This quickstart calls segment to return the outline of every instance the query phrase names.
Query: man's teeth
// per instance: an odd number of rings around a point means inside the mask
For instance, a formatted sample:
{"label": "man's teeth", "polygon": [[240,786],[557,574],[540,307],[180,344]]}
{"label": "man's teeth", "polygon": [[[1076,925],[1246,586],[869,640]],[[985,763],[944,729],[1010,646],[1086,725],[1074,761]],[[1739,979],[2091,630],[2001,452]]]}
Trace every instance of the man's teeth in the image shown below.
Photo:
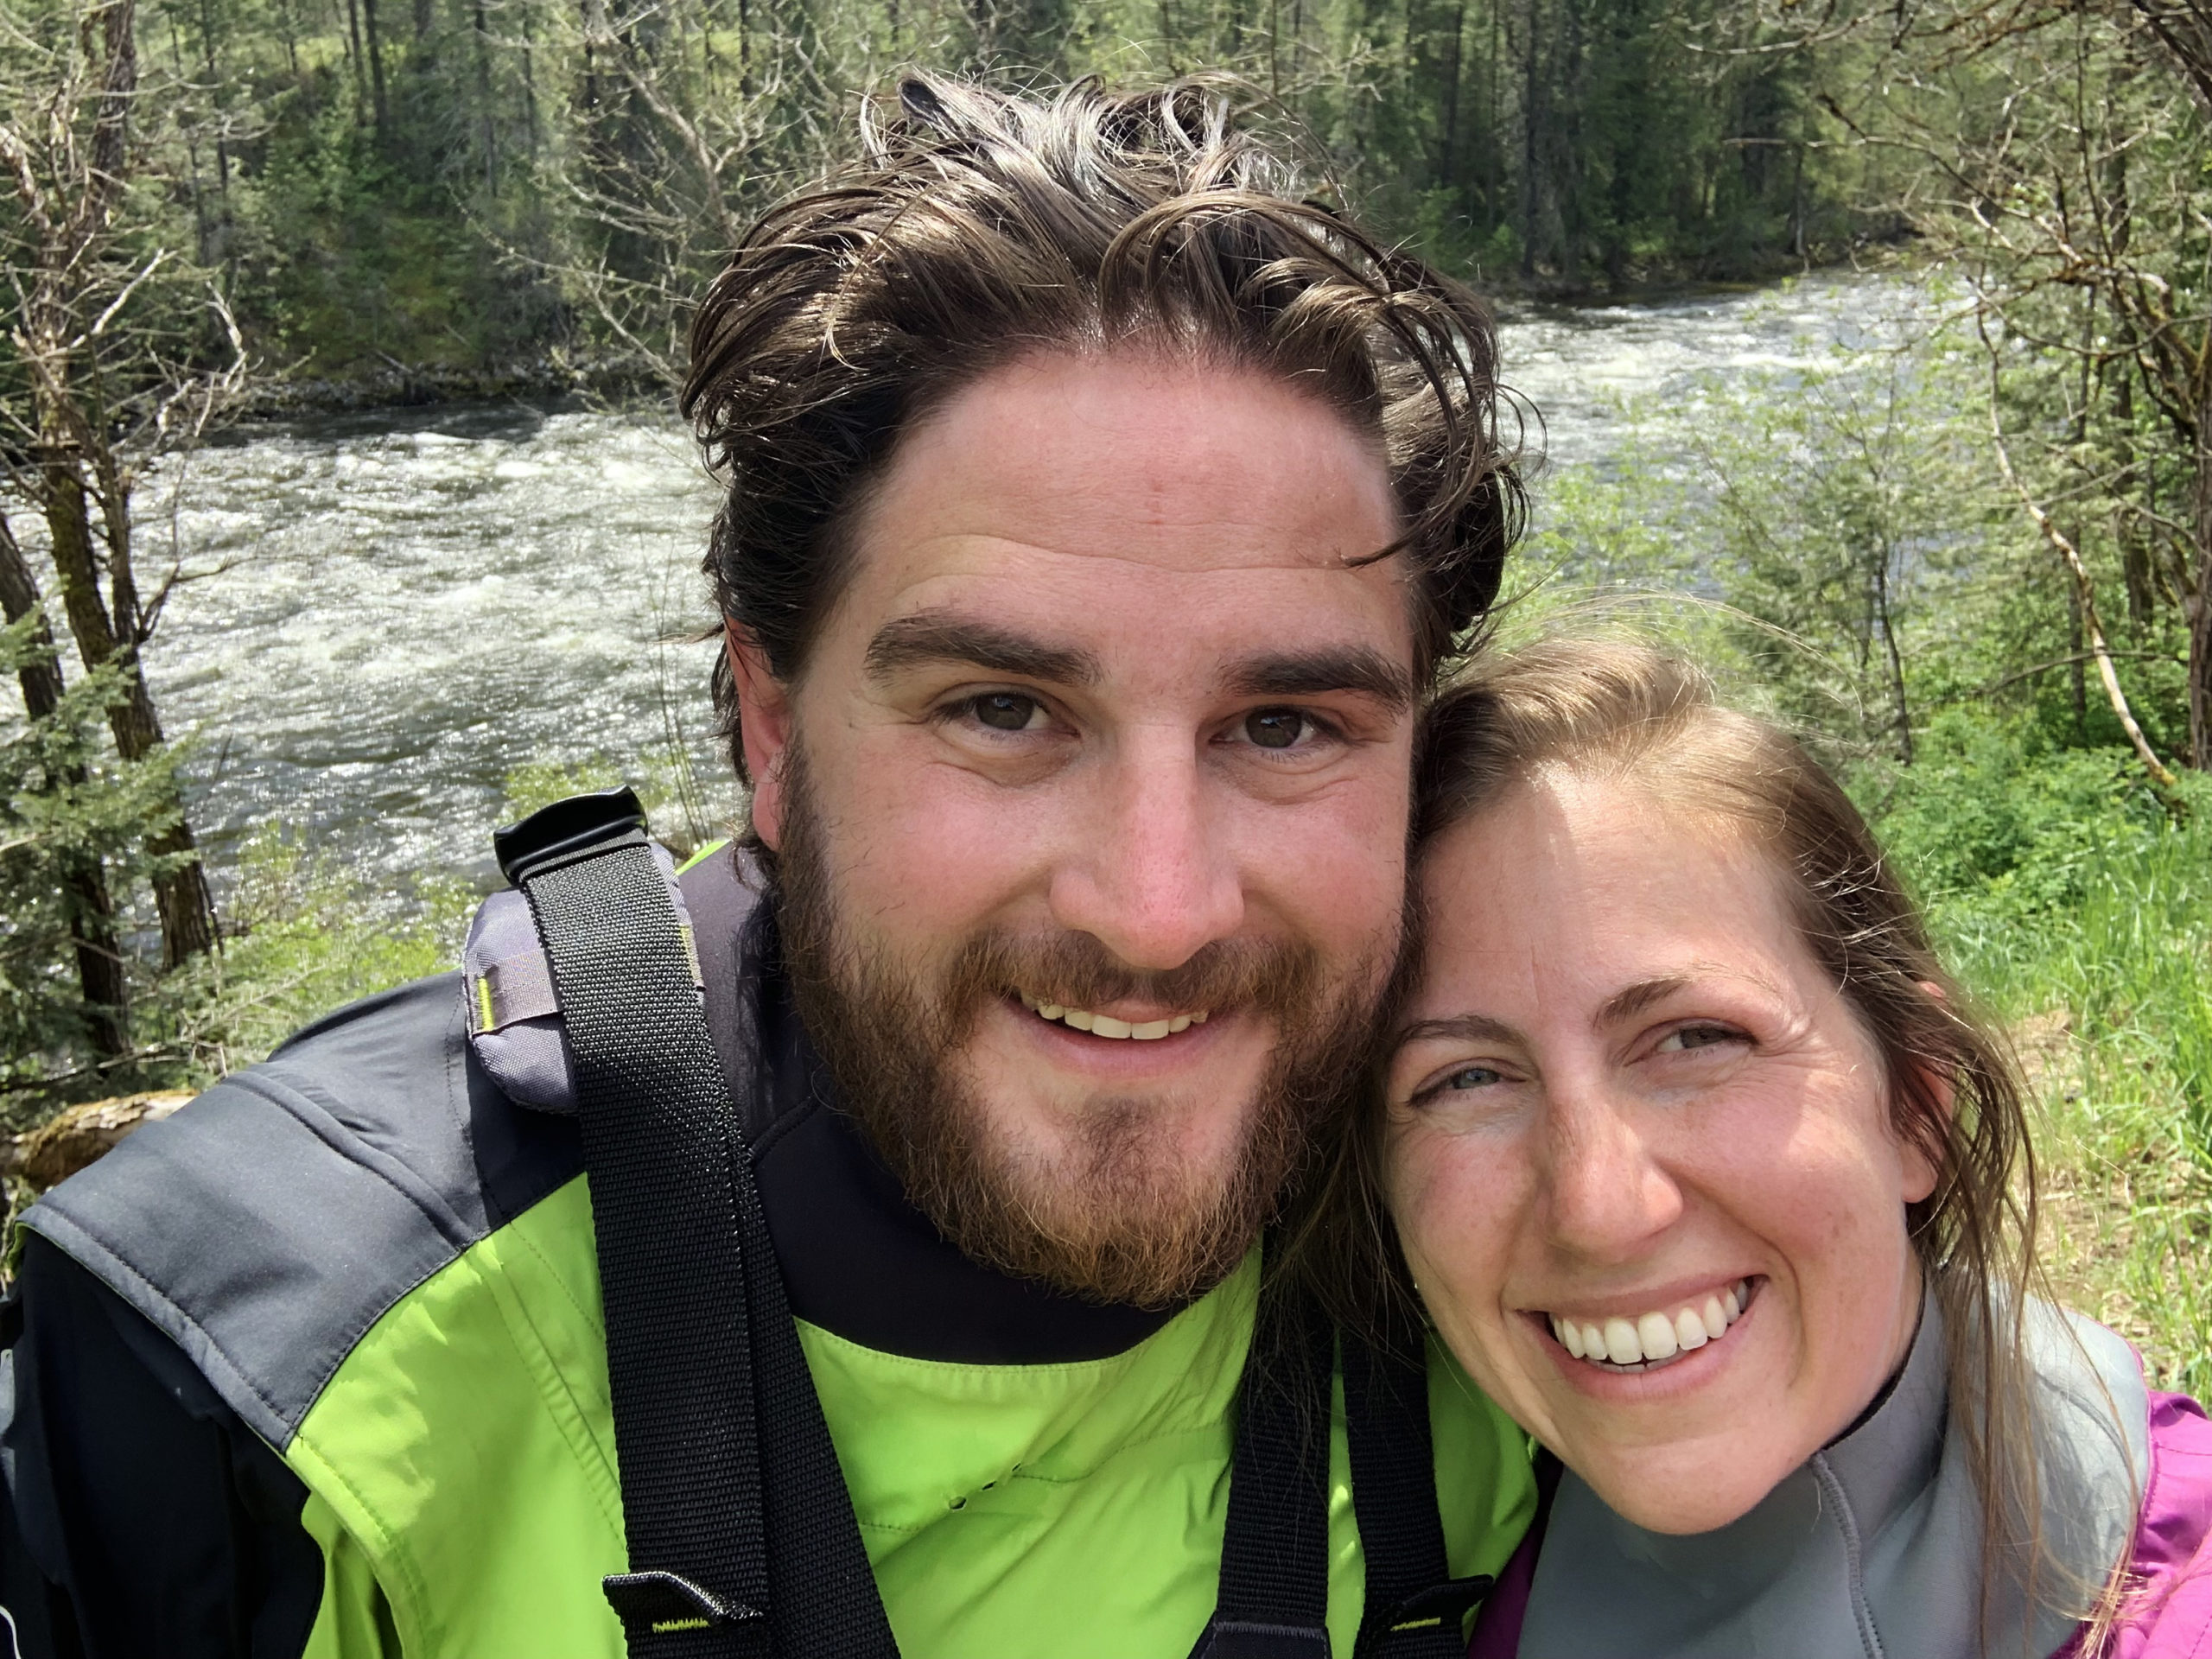
{"label": "man's teeth", "polygon": [[1086,1010],[1046,1002],[1022,992],[1021,999],[1027,1007],[1042,1017],[1103,1038],[1156,1040],[1184,1031],[1207,1020],[1209,1010],[1175,1015],[1170,1018],[1135,1024]]}
{"label": "man's teeth", "polygon": [[1555,1338],[1573,1357],[1612,1368],[1638,1367],[1671,1358],[1719,1338],[1739,1317],[1750,1299],[1751,1281],[1745,1279],[1695,1303],[1684,1305],[1672,1313],[1655,1310],[1633,1319],[1618,1315],[1596,1323],[1554,1314],[1548,1317]]}

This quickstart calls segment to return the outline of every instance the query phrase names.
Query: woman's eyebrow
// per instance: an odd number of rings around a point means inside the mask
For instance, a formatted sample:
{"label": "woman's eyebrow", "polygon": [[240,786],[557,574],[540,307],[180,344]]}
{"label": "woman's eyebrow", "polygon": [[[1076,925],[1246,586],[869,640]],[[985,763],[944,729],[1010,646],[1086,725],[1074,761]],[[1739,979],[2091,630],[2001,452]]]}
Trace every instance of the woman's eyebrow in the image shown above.
{"label": "woman's eyebrow", "polygon": [[1601,1027],[1633,1019],[1663,1000],[1694,984],[1719,981],[1732,981],[1750,986],[1771,997],[1786,998],[1788,993],[1770,976],[1743,966],[1702,960],[1692,963],[1688,972],[1652,976],[1631,984],[1613,995],[1597,1011],[1592,1025]]}
{"label": "woman's eyebrow", "polygon": [[1488,1041],[1517,1044],[1522,1041],[1521,1034],[1512,1027],[1497,1020],[1473,1014],[1415,1021],[1401,1030],[1392,1046],[1402,1047],[1416,1041],[1437,1039]]}
{"label": "woman's eyebrow", "polygon": [[1609,998],[1598,1011],[1593,1023],[1601,1027],[1631,1019],[1688,984],[1691,978],[1684,974],[1656,976],[1633,983]]}

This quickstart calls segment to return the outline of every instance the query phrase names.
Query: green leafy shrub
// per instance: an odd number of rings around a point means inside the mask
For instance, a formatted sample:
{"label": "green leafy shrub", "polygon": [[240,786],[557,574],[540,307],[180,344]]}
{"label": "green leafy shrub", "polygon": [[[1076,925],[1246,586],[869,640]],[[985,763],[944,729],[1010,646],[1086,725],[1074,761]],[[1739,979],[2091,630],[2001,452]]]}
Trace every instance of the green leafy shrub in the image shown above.
{"label": "green leafy shrub", "polygon": [[454,967],[476,896],[466,884],[452,877],[424,876],[406,897],[370,893],[336,861],[311,853],[275,827],[265,827],[245,842],[231,869],[224,944],[219,953],[165,980],[151,1040],[170,1080],[179,1086],[196,1086],[260,1059],[297,1028],[349,1002]]}
{"label": "green leafy shrub", "polygon": [[[124,959],[128,990],[142,994],[148,975],[129,947],[132,927],[151,928],[149,917],[89,914],[72,873],[89,873],[105,893],[124,896],[162,866],[143,851],[146,842],[175,820],[176,747],[170,746],[137,763],[121,761],[106,739],[106,708],[118,693],[119,677],[112,668],[77,676],[46,716],[0,721],[0,1124],[17,1128],[45,1102],[84,1098],[144,1084],[135,1061],[100,1051],[73,967],[73,940],[90,935]],[[18,624],[0,627],[0,676],[6,681],[52,652],[35,611]]]}

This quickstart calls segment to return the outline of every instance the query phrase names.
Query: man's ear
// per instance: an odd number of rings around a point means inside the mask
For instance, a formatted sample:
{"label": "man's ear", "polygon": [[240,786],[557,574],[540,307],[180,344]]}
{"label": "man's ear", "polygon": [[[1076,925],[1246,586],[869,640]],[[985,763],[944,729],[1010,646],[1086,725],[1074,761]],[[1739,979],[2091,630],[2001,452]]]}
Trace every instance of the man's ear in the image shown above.
{"label": "man's ear", "polygon": [[739,699],[741,741],[752,786],[750,817],[754,830],[771,850],[780,850],[785,800],[784,772],[791,743],[792,715],[789,689],[772,674],[760,645],[734,621],[725,621],[724,641]]}

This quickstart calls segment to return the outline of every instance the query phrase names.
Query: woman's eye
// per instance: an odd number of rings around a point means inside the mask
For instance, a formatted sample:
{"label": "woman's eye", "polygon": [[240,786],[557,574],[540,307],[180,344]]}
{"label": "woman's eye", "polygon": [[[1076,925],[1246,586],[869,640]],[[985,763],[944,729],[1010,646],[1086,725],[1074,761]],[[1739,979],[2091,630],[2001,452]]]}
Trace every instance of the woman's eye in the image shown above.
{"label": "woman's eye", "polygon": [[[1457,1107],[1475,1108],[1476,1103],[1464,1097],[1497,1088],[1508,1081],[1499,1071],[1487,1065],[1469,1064],[1456,1068],[1417,1088],[1407,1103],[1409,1108],[1453,1109]],[[1483,1104],[1495,1103],[1497,1096]]]}
{"label": "woman's eye", "polygon": [[1710,1025],[1684,1027],[1669,1033],[1657,1046],[1658,1052],[1684,1052],[1744,1040],[1740,1033],[1726,1027]]}
{"label": "woman's eye", "polygon": [[1481,1090],[1501,1084],[1506,1080],[1495,1068],[1481,1065],[1470,1065],[1457,1069],[1421,1090],[1415,1099],[1432,1101],[1443,1095]]}
{"label": "woman's eye", "polygon": [[976,697],[967,705],[977,721],[987,727],[1007,732],[1017,732],[1028,729],[1039,723],[1044,711],[1037,699],[1015,693],[990,693]]}
{"label": "woman's eye", "polygon": [[1256,710],[1247,716],[1244,722],[1245,734],[1256,747],[1278,750],[1289,749],[1315,728],[1313,720],[1303,712],[1294,709],[1269,709]]}

